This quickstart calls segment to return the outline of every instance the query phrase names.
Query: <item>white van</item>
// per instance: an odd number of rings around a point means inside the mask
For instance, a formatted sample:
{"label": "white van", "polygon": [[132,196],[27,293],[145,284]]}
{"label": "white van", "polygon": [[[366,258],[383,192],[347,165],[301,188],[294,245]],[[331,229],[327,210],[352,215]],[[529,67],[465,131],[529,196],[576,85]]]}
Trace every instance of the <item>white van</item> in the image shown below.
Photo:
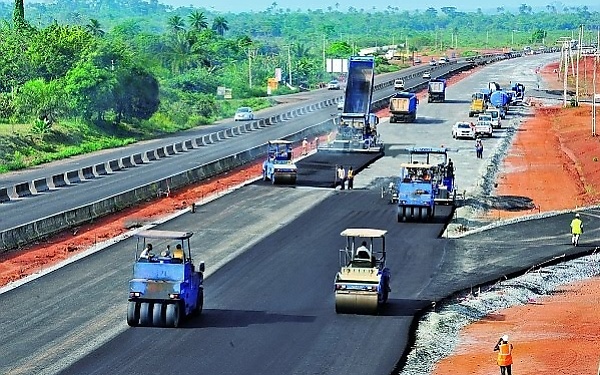
{"label": "white van", "polygon": [[499,109],[495,108],[490,108],[485,111],[485,114],[490,115],[492,119],[491,121],[492,125],[492,127],[497,129],[501,128],[501,113]]}

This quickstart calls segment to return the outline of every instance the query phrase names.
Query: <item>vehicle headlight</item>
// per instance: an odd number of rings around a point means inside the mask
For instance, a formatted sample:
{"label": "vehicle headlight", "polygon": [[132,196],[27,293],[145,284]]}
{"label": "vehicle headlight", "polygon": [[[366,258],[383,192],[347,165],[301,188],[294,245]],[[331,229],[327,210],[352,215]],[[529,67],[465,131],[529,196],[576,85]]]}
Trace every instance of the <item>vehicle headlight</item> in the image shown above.
{"label": "vehicle headlight", "polygon": [[130,298],[136,298],[141,296],[143,294],[140,292],[130,292],[129,295]]}

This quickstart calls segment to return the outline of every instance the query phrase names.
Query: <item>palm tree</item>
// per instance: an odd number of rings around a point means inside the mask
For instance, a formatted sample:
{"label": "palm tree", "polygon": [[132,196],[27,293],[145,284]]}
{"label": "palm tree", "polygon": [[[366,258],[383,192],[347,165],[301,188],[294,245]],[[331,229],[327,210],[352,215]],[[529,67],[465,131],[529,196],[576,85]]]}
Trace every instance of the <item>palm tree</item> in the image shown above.
{"label": "palm tree", "polygon": [[199,31],[208,27],[208,24],[206,20],[206,16],[203,13],[196,10],[189,15],[188,16],[188,20],[189,18],[191,28],[196,31]]}
{"label": "palm tree", "polygon": [[105,33],[104,29],[102,31],[101,25],[98,20],[94,19],[90,19],[90,21],[85,27],[88,32],[93,35],[97,37],[102,37]]}
{"label": "palm tree", "polygon": [[229,30],[229,27],[226,19],[222,16],[217,16],[213,21],[212,28],[215,32],[221,36],[223,36],[226,31]]}
{"label": "palm tree", "polygon": [[174,15],[168,19],[168,25],[171,30],[175,33],[178,33],[185,30],[185,25],[184,21],[180,16],[176,15]]}

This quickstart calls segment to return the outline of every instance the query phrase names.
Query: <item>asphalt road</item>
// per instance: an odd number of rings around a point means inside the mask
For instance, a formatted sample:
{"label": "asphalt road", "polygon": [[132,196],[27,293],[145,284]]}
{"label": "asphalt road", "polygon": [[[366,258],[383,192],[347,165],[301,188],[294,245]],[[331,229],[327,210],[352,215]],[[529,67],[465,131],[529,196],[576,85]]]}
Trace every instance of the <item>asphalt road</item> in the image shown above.
{"label": "asphalt road", "polygon": [[[88,204],[147,183],[159,180],[165,177],[232,154],[265,143],[270,140],[281,138],[312,125],[327,121],[338,113],[335,107],[331,106],[260,130],[247,133],[196,149],[101,177],[29,197],[0,204],[0,231],[15,227],[63,211]],[[221,129],[230,128],[237,124],[232,121],[226,121],[218,125],[205,127],[175,135],[122,148],[104,151],[57,162],[24,171],[0,175],[0,186],[11,186],[17,183],[42,178],[126,156],[189,139]],[[297,101],[256,113],[259,118],[268,117],[285,111],[329,98],[341,97],[342,92],[323,89],[311,92],[296,94]],[[376,100],[393,94],[393,86],[374,92],[373,97]],[[401,73],[394,73],[377,77],[376,82],[390,80]],[[420,71],[429,68],[424,65],[403,70],[402,75],[412,71]],[[407,80],[407,86],[424,82],[421,78]],[[439,74],[446,72],[450,69],[448,65],[435,71]]]}
{"label": "asphalt road", "polygon": [[[205,314],[188,322],[183,329],[128,328],[125,323],[127,288],[133,258],[132,239],[118,243],[18,288],[0,295],[3,312],[0,327],[3,355],[0,359],[0,373],[131,374],[145,373],[292,374],[389,374],[410,342],[411,326],[421,310],[457,291],[519,272],[556,256],[588,251],[598,244],[599,211],[584,212],[587,230],[580,248],[570,247],[567,233],[570,216],[523,222],[496,228],[460,239],[438,238],[450,213],[440,210],[434,223],[396,223],[395,207],[380,199],[378,189],[365,189],[374,186],[373,177],[396,175],[398,162],[403,156],[398,147],[414,144],[420,139],[449,142],[448,122],[453,117],[467,112],[461,96],[494,75],[496,70],[516,71],[507,64],[484,69],[482,78],[470,77],[463,86],[456,85],[449,104],[457,106],[456,111],[425,105],[420,107],[423,116],[444,120],[384,127],[395,144],[386,155],[357,176],[357,190],[338,192],[329,189],[295,188],[275,188],[259,184],[246,187],[163,225],[159,229],[186,229],[198,233],[192,238],[197,260],[206,260],[207,268]],[[334,313],[332,281],[338,268],[338,250],[344,243],[339,234],[345,227],[364,226],[388,229],[388,264],[392,272],[392,289],[390,305],[381,316],[339,316]],[[489,156],[477,165],[467,147],[453,156],[465,177],[462,185],[476,193],[481,175],[487,172],[496,141],[500,145],[502,136],[489,140]]]}

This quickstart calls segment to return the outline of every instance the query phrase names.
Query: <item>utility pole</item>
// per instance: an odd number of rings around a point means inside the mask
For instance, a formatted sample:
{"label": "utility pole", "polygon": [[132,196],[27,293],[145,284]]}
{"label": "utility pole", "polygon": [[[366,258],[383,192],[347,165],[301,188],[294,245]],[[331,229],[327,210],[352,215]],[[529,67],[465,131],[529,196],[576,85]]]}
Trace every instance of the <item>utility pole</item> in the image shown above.
{"label": "utility pole", "polygon": [[248,74],[249,84],[249,88],[252,88],[252,52],[250,48],[249,47],[247,52],[248,54]]}
{"label": "utility pole", "polygon": [[[592,107],[592,136],[594,137],[597,135],[596,132],[596,78],[598,59],[600,55],[598,49],[594,55],[593,83]],[[600,26],[597,31],[597,42],[600,42]],[[600,48],[600,44],[597,44],[597,48]],[[599,371],[600,373],[600,368]]]}
{"label": "utility pole", "polygon": [[579,62],[581,58],[581,53],[582,37],[584,26],[582,23],[579,27],[578,43],[578,47],[576,57],[577,57],[576,68],[576,87],[575,96],[576,106],[580,105],[579,104]]}
{"label": "utility pole", "polygon": [[568,67],[568,63],[569,59],[568,55],[570,50],[570,46],[568,42],[564,42],[563,45],[563,49],[565,57],[564,56],[564,61],[563,84],[563,107],[567,107],[567,85]]}
{"label": "utility pole", "polygon": [[291,45],[288,45],[288,62],[289,80],[289,84],[292,85],[292,73],[291,56]]}

